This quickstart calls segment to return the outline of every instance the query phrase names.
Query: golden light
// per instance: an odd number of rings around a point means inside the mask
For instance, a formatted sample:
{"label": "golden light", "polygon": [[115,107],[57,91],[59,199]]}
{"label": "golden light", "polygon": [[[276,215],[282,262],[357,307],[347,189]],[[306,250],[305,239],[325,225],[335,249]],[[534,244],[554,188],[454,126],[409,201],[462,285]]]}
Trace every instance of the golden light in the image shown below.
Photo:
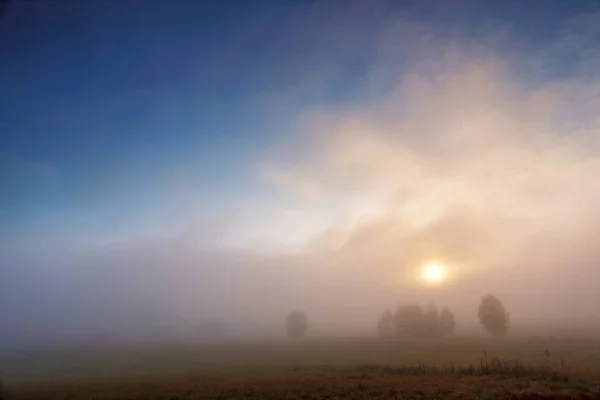
{"label": "golden light", "polygon": [[447,267],[440,263],[428,263],[423,267],[422,274],[422,278],[426,283],[437,285],[443,283],[447,278]]}

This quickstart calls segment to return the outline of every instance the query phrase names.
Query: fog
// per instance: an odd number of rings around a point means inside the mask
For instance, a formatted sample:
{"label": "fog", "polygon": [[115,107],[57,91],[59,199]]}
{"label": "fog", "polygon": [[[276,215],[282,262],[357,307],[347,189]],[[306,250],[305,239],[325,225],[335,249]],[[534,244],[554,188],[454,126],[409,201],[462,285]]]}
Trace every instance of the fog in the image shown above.
{"label": "fog", "polygon": [[[284,337],[284,318],[290,310],[305,310],[310,324],[309,335],[375,335],[376,320],[384,309],[411,302],[451,307],[456,316],[458,333],[478,333],[477,307],[481,298],[490,292],[501,298],[510,314],[513,334],[574,335],[599,328],[600,250],[596,243],[600,227],[600,48],[593,46],[600,34],[600,12],[563,21],[550,42],[519,44],[519,32],[482,21],[476,35],[458,28],[449,35],[413,15],[386,15],[384,6],[370,13],[353,6],[332,16],[307,5],[282,33],[282,47],[303,40],[311,43],[304,67],[283,67],[295,80],[284,90],[255,95],[269,125],[288,132],[255,157],[251,166],[240,171],[254,190],[238,198],[230,209],[207,217],[181,184],[169,186],[173,220],[158,227],[100,243],[90,235],[20,235],[0,244],[0,339],[3,347],[146,340],[198,340],[210,338]],[[333,102],[318,101],[350,63],[369,58],[354,90]],[[448,266],[448,280],[439,286],[425,285],[416,278],[424,264],[434,259]],[[315,31],[307,39],[294,30],[311,20]],[[373,26],[364,37],[357,26]]]}

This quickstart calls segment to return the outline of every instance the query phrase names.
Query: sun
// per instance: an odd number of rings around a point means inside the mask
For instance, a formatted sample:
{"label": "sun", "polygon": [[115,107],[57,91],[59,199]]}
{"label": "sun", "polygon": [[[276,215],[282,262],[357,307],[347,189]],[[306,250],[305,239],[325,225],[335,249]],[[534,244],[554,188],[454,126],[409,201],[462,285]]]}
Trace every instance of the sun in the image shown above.
{"label": "sun", "polygon": [[426,282],[430,284],[437,285],[442,284],[447,278],[447,268],[443,264],[439,263],[428,263],[423,267],[422,274],[422,279]]}

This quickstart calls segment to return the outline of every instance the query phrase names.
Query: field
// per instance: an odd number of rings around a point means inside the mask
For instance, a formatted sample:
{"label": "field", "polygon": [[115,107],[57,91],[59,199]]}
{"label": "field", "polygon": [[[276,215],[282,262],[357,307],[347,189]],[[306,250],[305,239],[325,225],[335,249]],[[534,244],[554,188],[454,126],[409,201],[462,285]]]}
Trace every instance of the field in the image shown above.
{"label": "field", "polygon": [[278,341],[224,343],[178,346],[144,346],[5,356],[0,359],[0,367],[6,383],[5,398],[12,399],[225,399],[467,399],[600,398],[600,341],[523,339],[504,340],[460,339],[441,341],[400,341],[365,338],[361,339],[317,339],[294,342]]}

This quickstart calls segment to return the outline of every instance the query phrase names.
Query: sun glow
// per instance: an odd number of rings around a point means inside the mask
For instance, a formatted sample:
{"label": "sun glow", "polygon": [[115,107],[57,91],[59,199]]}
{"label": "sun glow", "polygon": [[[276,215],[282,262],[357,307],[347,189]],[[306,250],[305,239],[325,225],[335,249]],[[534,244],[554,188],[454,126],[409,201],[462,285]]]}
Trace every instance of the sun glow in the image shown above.
{"label": "sun glow", "polygon": [[431,284],[438,285],[444,282],[447,278],[447,268],[443,264],[437,263],[428,263],[423,267],[422,274],[422,278],[426,283]]}

